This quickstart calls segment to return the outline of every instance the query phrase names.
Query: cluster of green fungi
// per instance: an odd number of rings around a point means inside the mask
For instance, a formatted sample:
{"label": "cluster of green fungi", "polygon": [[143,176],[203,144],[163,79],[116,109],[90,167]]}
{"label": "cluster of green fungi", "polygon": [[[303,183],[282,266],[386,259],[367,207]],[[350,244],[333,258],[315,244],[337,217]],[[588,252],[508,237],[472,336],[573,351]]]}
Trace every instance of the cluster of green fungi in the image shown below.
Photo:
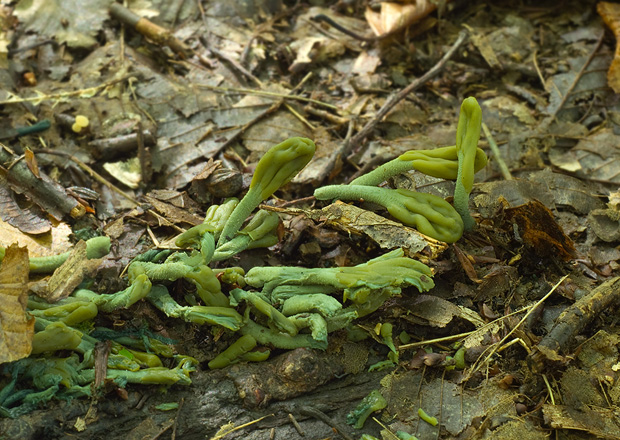
{"label": "cluster of green fungi", "polygon": [[[353,267],[310,268],[294,267],[254,267],[246,273],[240,267],[210,268],[212,263],[229,259],[247,249],[272,246],[278,242],[276,231],[280,220],[276,213],[261,209],[242,227],[260,203],[293,178],[313,157],[316,145],[308,138],[291,138],[271,148],[258,163],[248,191],[243,199],[232,198],[208,209],[203,223],[184,232],[176,240],[176,245],[185,251],[151,250],[135,258],[128,268],[129,288],[113,294],[99,294],[80,287],[69,297],[53,304],[31,298],[28,304],[29,313],[37,320],[33,356],[7,365],[15,380],[0,392],[0,414],[16,415],[8,410],[7,398],[20,374],[29,377],[41,395],[28,398],[44,400],[56,394],[62,384],[70,395],[91,394],[88,385],[94,378],[94,346],[98,340],[88,327],[99,311],[108,312],[129,307],[144,298],[166,315],[199,325],[218,326],[241,336],[208,364],[210,368],[221,368],[238,361],[261,361],[269,358],[269,348],[290,349],[301,347],[327,349],[329,332],[346,328],[356,319],[377,310],[388,298],[401,294],[403,289],[414,286],[421,292],[434,288],[430,267],[405,256],[400,248]],[[346,185],[321,187],[314,192],[317,199],[365,200],[381,204],[396,219],[437,240],[454,243],[474,223],[467,209],[474,173],[486,166],[486,155],[477,147],[480,131],[480,106],[471,96],[462,103],[455,146],[435,149],[410,151]],[[129,382],[169,384],[190,383],[189,375],[197,361],[185,356],[177,356],[177,368],[164,368],[159,356],[172,357],[171,348],[151,334],[142,334],[140,338],[119,337],[113,342],[106,375],[121,384]],[[455,180],[454,208],[440,196],[377,186],[391,177],[408,170],[416,170],[439,178]],[[185,295],[187,305],[182,305],[169,293],[168,286],[181,278],[195,286],[195,294]],[[31,271],[48,272],[59,266],[69,255],[31,259]],[[109,238],[100,237],[87,241],[88,258],[100,257],[109,251]],[[59,350],[71,350],[74,354],[65,358],[49,357]],[[5,250],[0,248],[0,260]]]}

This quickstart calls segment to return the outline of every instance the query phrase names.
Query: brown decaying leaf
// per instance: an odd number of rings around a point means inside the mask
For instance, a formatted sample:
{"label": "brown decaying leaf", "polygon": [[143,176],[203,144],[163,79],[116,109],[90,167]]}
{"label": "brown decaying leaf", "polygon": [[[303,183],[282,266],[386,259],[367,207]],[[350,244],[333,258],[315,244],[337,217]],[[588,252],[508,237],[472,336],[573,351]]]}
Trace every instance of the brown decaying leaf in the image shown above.
{"label": "brown decaying leaf", "polygon": [[613,89],[615,93],[620,93],[620,4],[605,2],[599,2],[597,5],[597,11],[605,23],[610,29],[614,35],[617,41],[614,57],[609,68],[607,76],[609,86]]}
{"label": "brown decaying leaf", "polygon": [[38,293],[38,295],[44,297],[48,302],[53,303],[69,296],[77,286],[81,283],[85,276],[92,274],[102,261],[98,259],[88,260],[86,256],[86,244],[82,239],[74,247],[69,257],[54,273],[48,282],[46,291],[43,293]]}
{"label": "brown decaying leaf", "polygon": [[381,3],[381,8],[380,12],[376,12],[369,8],[366,9],[365,16],[370,26],[377,36],[394,33],[422,19],[436,9],[435,2],[428,0],[418,0],[413,4],[403,4],[387,2]]}
{"label": "brown decaying leaf", "polygon": [[6,250],[5,256],[0,267],[0,364],[17,360],[28,356],[32,348],[32,339],[34,332],[34,318],[27,315],[25,311],[28,299],[27,286],[29,272],[28,249],[11,244]]}
{"label": "brown decaying leaf", "polygon": [[[60,223],[51,229],[48,233],[33,235],[23,233],[17,228],[4,221],[0,220],[0,246],[6,247],[14,243],[27,247],[31,257],[38,257],[59,254],[71,249],[72,245],[68,237],[72,232],[70,226],[65,223]],[[0,211],[4,208],[0,202]]]}
{"label": "brown decaying leaf", "polygon": [[155,209],[159,213],[172,223],[176,224],[181,223],[186,223],[194,226],[202,223],[203,219],[196,215],[187,212],[187,210],[178,208],[171,204],[159,200],[153,197],[147,196],[144,197],[147,202],[152,205]]}
{"label": "brown decaying leaf", "polygon": [[14,197],[14,193],[9,189],[5,170],[0,170],[0,215],[2,219],[11,225],[19,229],[21,232],[31,234],[43,234],[49,232],[51,228],[51,224],[47,219],[39,217],[36,213],[31,210],[24,210],[19,206]]}
{"label": "brown decaying leaf", "polygon": [[456,256],[469,279],[473,282],[478,283],[482,283],[482,281],[478,276],[472,263],[468,257],[457,245],[452,245]]}
{"label": "brown decaying leaf", "polygon": [[40,178],[40,175],[37,161],[35,156],[33,152],[29,148],[25,148],[24,153],[24,159],[28,167],[33,174],[38,178]]}
{"label": "brown decaying leaf", "polygon": [[505,210],[507,220],[517,224],[519,233],[524,243],[533,249],[536,254],[542,257],[555,255],[566,261],[575,258],[576,251],[572,240],[564,233],[562,229],[556,221],[551,211],[547,207],[537,200],[533,200],[525,204]]}

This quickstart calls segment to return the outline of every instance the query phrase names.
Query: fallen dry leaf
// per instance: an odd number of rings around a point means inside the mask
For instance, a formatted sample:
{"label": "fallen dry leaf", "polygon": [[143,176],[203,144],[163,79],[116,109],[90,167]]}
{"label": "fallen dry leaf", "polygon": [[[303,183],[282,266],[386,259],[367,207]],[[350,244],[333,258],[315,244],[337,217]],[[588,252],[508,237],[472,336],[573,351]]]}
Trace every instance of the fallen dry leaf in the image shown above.
{"label": "fallen dry leaf", "polygon": [[418,0],[413,4],[403,4],[387,2],[381,3],[381,8],[380,12],[376,12],[369,8],[366,9],[365,16],[370,26],[377,36],[381,36],[397,32],[422,19],[436,9],[434,2],[427,0]]}
{"label": "fallen dry leaf", "polygon": [[52,303],[64,298],[68,297],[83,280],[85,276],[92,274],[101,263],[101,259],[96,259],[88,260],[86,254],[86,241],[80,240],[75,246],[69,257],[54,273],[47,283],[47,288],[45,293],[37,295],[44,297],[47,301]]}
{"label": "fallen dry leaf", "polygon": [[5,256],[0,267],[0,364],[17,360],[26,357],[31,353],[35,319],[27,315],[25,311],[28,299],[27,286],[29,271],[28,248],[11,245],[6,250]]}
{"label": "fallen dry leaf", "polygon": [[607,74],[608,84],[614,91],[616,93],[620,93],[620,4],[605,2],[599,2],[597,5],[597,11],[616,38],[617,42],[615,53]]}

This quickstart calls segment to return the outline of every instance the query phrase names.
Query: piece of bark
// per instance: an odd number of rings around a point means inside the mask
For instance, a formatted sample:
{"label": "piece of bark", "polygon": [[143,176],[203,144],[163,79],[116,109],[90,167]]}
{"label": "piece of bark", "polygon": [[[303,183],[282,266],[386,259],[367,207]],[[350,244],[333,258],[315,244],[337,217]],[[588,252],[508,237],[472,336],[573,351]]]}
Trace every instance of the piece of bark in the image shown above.
{"label": "piece of bark", "polygon": [[67,214],[74,218],[78,218],[85,214],[85,208],[74,198],[68,195],[64,188],[42,172],[39,177],[35,176],[24,161],[20,160],[15,162],[17,158],[4,149],[0,147],[0,162],[3,166],[8,167],[13,164],[9,169],[3,168],[6,172],[6,176],[8,181],[16,192],[23,193],[50,215],[59,221]]}
{"label": "piece of bark", "polygon": [[602,312],[614,307],[620,302],[620,277],[615,277],[605,282],[562,312],[549,332],[532,351],[527,358],[529,367],[535,372],[544,371],[547,361],[564,361],[563,353],[572,348],[572,343],[577,335],[592,321],[599,316]]}

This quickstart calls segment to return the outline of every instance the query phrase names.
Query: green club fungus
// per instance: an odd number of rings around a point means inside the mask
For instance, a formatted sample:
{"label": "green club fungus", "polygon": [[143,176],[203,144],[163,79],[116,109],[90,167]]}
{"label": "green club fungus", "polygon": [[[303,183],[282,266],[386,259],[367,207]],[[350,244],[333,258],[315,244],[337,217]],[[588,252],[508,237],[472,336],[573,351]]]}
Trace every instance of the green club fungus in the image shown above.
{"label": "green club fungus", "polygon": [[314,194],[318,200],[329,200],[337,198],[343,200],[356,200],[361,199],[378,204],[385,207],[391,215],[406,225],[414,227],[424,234],[436,239],[450,243],[455,242],[462,236],[463,228],[463,222],[460,216],[450,204],[440,197],[431,194],[415,192],[403,189],[393,189],[369,186],[355,185],[334,185],[318,188]]}
{"label": "green club fungus", "polygon": [[[390,296],[400,294],[403,287],[414,286],[420,291],[427,291],[434,286],[431,270],[424,264],[412,259],[404,257],[403,249],[396,249],[366,263],[351,267],[317,268],[283,267],[255,267],[249,270],[245,277],[246,283],[252,287],[261,288],[264,296],[270,297],[273,291],[283,286],[300,286],[298,293],[318,291],[317,286],[322,289],[324,293],[334,293],[338,291],[343,291],[344,300],[349,299],[358,304],[364,303],[371,300],[374,296],[388,294],[383,300]],[[316,303],[315,307],[319,308],[323,306]]]}
{"label": "green club fungus", "polygon": [[471,230],[475,224],[474,220],[471,216],[469,210],[469,195],[473,187],[476,154],[478,141],[480,136],[482,112],[479,105],[475,98],[469,97],[463,101],[459,118],[457,130],[456,147],[458,158],[458,170],[454,196],[454,204],[455,208],[462,218],[465,230]]}
{"label": "green club fungus", "polygon": [[182,306],[175,301],[170,295],[166,287],[161,285],[154,285],[150,294],[146,297],[153,305],[170,317],[183,319],[186,321],[201,325],[203,324],[218,325],[233,331],[239,330],[244,319],[232,308],[228,307],[186,306]]}
{"label": "green club fungus", "polygon": [[213,261],[219,261],[227,259],[247,249],[273,246],[278,242],[278,238],[276,234],[276,230],[279,224],[279,217],[276,213],[263,210],[259,210],[244,228],[238,232],[236,236],[229,241],[218,247],[213,257]]}
{"label": "green club fungus", "polygon": [[37,354],[45,352],[53,352],[59,350],[73,350],[77,348],[82,341],[82,333],[66,325],[60,321],[47,324],[44,329],[35,333],[32,340],[32,354]]}
{"label": "green club fungus", "polygon": [[31,315],[53,321],[60,321],[69,326],[71,326],[93,319],[98,313],[98,309],[96,304],[89,301],[80,301],[70,297],[63,300],[58,303],[52,304],[32,298],[28,300],[28,308]]}
{"label": "green club fungus", "polygon": [[315,151],[315,143],[309,139],[298,137],[293,137],[273,147],[266,152],[257,164],[248,192],[235,209],[228,220],[219,238],[216,248],[221,246],[233,237],[246,219],[259,204],[270,196],[279,188],[290,181],[296,174],[304,168],[311,159]]}
{"label": "green club fungus", "polygon": [[[394,176],[413,170],[418,171],[430,176],[448,180],[456,180],[458,173],[458,156],[456,146],[450,146],[427,150],[411,150],[404,153],[397,158],[386,163],[378,167],[374,170],[359,177],[350,182],[351,185],[361,185],[374,186],[378,185]],[[476,173],[486,166],[488,160],[486,155],[483,150],[477,147],[474,162],[474,172]]]}
{"label": "green club fungus", "polygon": [[256,340],[250,335],[243,335],[215,358],[208,363],[209,369],[217,369],[226,367],[240,357],[254,348],[257,344]]}
{"label": "green club fungus", "polygon": [[242,334],[251,335],[260,345],[272,345],[277,348],[283,349],[312,348],[325,350],[327,347],[327,341],[316,340],[309,334],[305,334],[299,333],[294,336],[279,331],[275,329],[268,328],[256,323],[249,319],[249,313],[244,320],[245,324],[241,329]]}
{"label": "green club fungus", "polygon": [[393,333],[393,325],[390,323],[382,323],[380,330],[380,335],[385,344],[388,346],[393,353],[398,353],[394,345],[392,331]]}
{"label": "green club fungus", "polygon": [[296,335],[298,331],[295,323],[285,316],[273,306],[253,292],[245,291],[241,289],[233,289],[230,293],[237,303],[242,301],[246,301],[251,304],[254,308],[269,319],[270,324],[272,324],[278,329],[292,336]]}
{"label": "green club fungus", "polygon": [[298,313],[313,312],[319,313],[322,317],[329,317],[333,316],[342,309],[342,304],[334,298],[328,295],[317,293],[313,294],[303,294],[292,296],[284,301],[282,305],[282,313],[286,316],[296,315]]}
{"label": "green club fungus", "polygon": [[[71,253],[70,250],[61,254],[43,257],[33,257],[29,259],[30,273],[50,273],[62,265],[67,260]],[[86,255],[88,259],[100,258],[108,254],[110,250],[110,237],[101,236],[92,238],[86,241]],[[0,261],[4,258],[5,248],[0,246]]]}
{"label": "green club fungus", "polygon": [[433,426],[437,426],[438,422],[437,418],[428,415],[422,408],[418,408],[418,414],[421,420],[422,420],[428,423]]}
{"label": "green club fungus", "polygon": [[349,425],[353,425],[357,429],[362,429],[366,420],[373,412],[381,410],[387,406],[387,402],[378,389],[371,391],[353,411],[348,414],[346,420]]}
{"label": "green club fungus", "polygon": [[123,290],[112,294],[98,294],[87,289],[79,289],[74,292],[73,298],[87,300],[96,305],[98,309],[104,312],[109,313],[121,308],[126,309],[140,300],[146,297],[150,291],[152,286],[151,282],[145,274],[141,274],[134,279],[130,286]]}

